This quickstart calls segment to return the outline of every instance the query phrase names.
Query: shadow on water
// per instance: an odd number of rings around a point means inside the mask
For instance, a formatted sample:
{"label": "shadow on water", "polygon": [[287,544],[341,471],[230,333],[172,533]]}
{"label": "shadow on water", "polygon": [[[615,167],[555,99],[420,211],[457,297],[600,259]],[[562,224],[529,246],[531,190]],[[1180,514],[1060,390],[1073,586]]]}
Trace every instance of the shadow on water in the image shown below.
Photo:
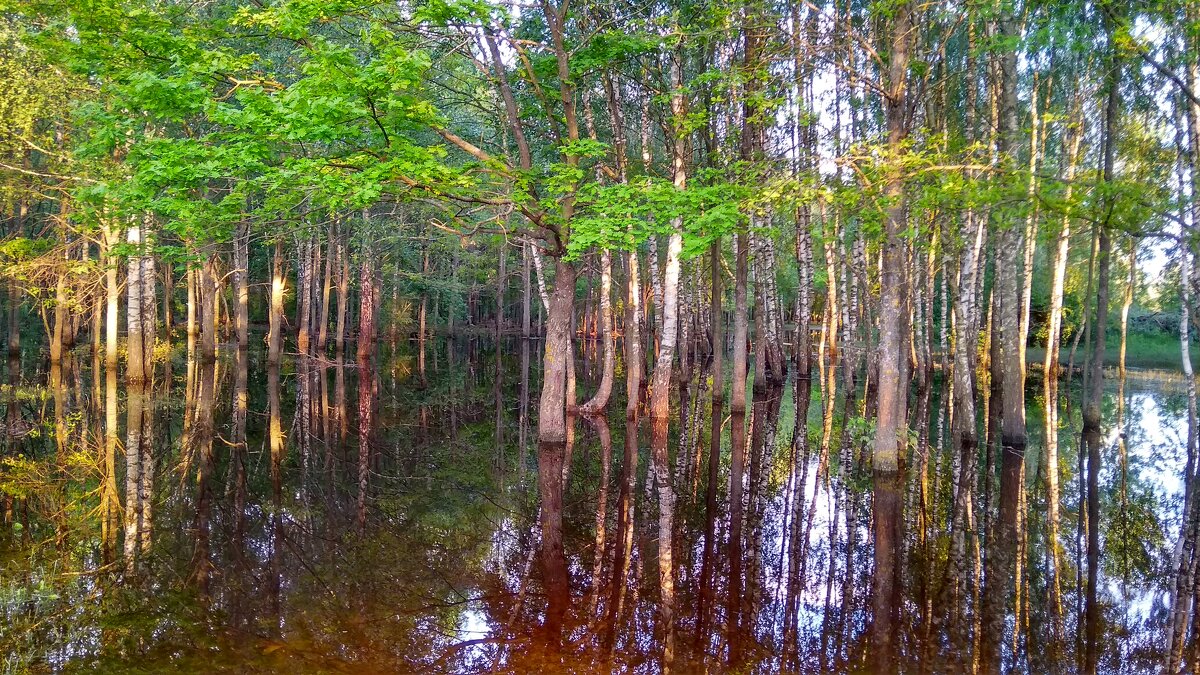
{"label": "shadow on water", "polygon": [[[575,419],[566,444],[536,446],[531,400],[541,379],[528,342],[429,342],[425,357],[402,350],[355,361],[296,358],[273,368],[255,351],[222,350],[216,361],[161,370],[155,383],[131,387],[96,359],[68,358],[58,367],[10,360],[3,390],[3,528],[0,532],[0,646],[5,672],[658,672],[668,659],[674,672],[865,672],[869,667],[872,593],[870,425],[862,419],[858,391],[822,399],[816,383],[811,406],[792,406],[792,388],[759,393],[745,414],[693,400],[688,425],[616,422],[625,402],[613,401],[610,416]],[[1178,536],[1187,405],[1177,380],[1132,375],[1118,398],[1115,386],[1106,402],[1098,481],[1101,492],[1100,671],[1151,672],[1159,667],[1174,544]],[[979,614],[988,548],[986,532],[964,538],[961,572],[948,587],[954,541],[949,533],[959,459],[951,456],[944,391],[918,395],[904,487],[900,616],[894,632],[903,671],[928,673],[969,668],[982,640]],[[1064,406],[1056,450],[1062,489],[1058,547],[1049,545],[1042,401],[1031,394],[1020,525],[1014,536],[1015,586],[997,649],[1006,672],[1071,672],[1081,621],[1075,607],[1085,545],[1074,529],[1080,502],[1078,419]],[[580,394],[595,388],[597,351],[583,346]],[[968,508],[970,523],[984,521],[980,495]],[[653,446],[665,446],[677,461],[651,460]],[[663,573],[672,583],[670,606],[663,606]],[[1051,604],[1050,580],[1059,586],[1061,610]],[[795,410],[807,411],[808,423],[796,429]]]}

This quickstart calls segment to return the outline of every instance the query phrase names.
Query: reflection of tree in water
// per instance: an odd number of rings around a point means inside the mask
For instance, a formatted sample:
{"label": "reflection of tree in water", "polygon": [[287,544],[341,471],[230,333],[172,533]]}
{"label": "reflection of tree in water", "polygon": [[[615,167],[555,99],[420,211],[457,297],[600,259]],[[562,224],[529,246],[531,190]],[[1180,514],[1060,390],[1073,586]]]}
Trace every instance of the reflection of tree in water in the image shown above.
{"label": "reflection of tree in water", "polygon": [[[430,358],[446,365],[429,371],[423,387],[402,367],[406,354],[381,356],[377,367],[287,360],[277,369],[257,370],[257,353],[225,355],[196,369],[186,414],[158,413],[145,472],[110,475],[104,418],[117,409],[128,420],[173,402],[146,404],[134,391],[104,382],[92,390],[87,364],[71,364],[57,377],[81,384],[48,408],[45,436],[29,435],[19,445],[23,462],[4,465],[4,490],[15,495],[11,519],[28,524],[5,535],[3,647],[15,661],[119,669],[137,663],[157,671],[324,671],[341,668],[410,672],[624,671],[656,668],[663,651],[658,584],[658,500],[643,488],[650,449],[636,427],[576,419],[572,467],[555,521],[533,475],[523,472],[520,427],[533,373],[521,373],[520,349],[502,359],[498,386],[493,347],[430,343]],[[690,480],[676,481],[674,660],[676,670],[853,671],[867,656],[871,578],[869,424],[854,417],[823,430],[824,409],[810,412],[811,452],[793,456],[790,389],[757,399],[745,418],[709,415],[703,434],[716,430],[725,454],[710,486],[707,459],[698,464],[698,497],[689,500]],[[1114,391],[1106,395],[1101,491],[1103,666],[1133,671],[1157,668],[1182,497],[1183,410],[1170,385],[1130,379],[1123,411],[1127,470],[1122,473]],[[1041,401],[1030,398],[1023,532],[1018,544],[1020,610],[1001,646],[1006,664],[1044,673],[1055,653],[1065,666],[1079,632],[1075,518],[1081,501],[1076,465],[1079,439],[1069,420],[1061,428],[1063,645],[1045,646],[1052,633]],[[955,462],[932,432],[928,442],[928,496],[905,495],[924,523],[905,532],[905,607],[898,637],[906,658],[925,661],[927,672],[968,659],[945,636],[976,631],[972,595],[981,583],[969,540],[959,608],[945,607]],[[141,475],[148,481],[144,530],[135,531],[138,575],[104,554],[112,484],[123,507]],[[62,509],[63,496],[82,495],[89,506]],[[738,466],[728,463],[732,441],[745,444]],[[831,438],[825,473],[818,471],[825,436]],[[925,411],[933,422],[941,401],[936,392]],[[119,552],[132,540],[122,527],[115,543]]]}

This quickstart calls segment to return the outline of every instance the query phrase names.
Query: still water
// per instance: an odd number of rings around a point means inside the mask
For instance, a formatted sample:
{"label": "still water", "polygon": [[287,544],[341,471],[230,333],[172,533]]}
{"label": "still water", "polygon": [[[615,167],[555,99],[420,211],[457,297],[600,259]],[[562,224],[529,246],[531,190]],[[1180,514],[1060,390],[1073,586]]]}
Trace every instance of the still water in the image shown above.
{"label": "still water", "polygon": [[[4,672],[287,673],[660,672],[669,641],[675,672],[865,672],[871,589],[869,426],[852,411],[826,426],[817,385],[808,422],[812,454],[792,472],[793,404],[790,388],[758,397],[742,420],[722,411],[715,423],[724,449],[710,491],[708,449],[713,427],[706,390],[672,420],[675,600],[669,627],[659,605],[657,501],[647,478],[649,425],[628,425],[616,400],[607,419],[576,419],[566,453],[562,532],[565,579],[548,573],[541,557],[536,434],[539,344],[464,342],[431,344],[424,374],[404,344],[368,364],[294,358],[272,371],[260,354],[223,351],[215,363],[160,364],[153,388],[133,391],[82,350],[58,369],[32,356],[9,364],[3,396],[0,557],[0,647]],[[1102,671],[1153,672],[1159,669],[1183,489],[1186,404],[1177,379],[1132,373],[1119,394],[1114,382],[1106,402],[1102,485]],[[935,391],[909,457],[900,671],[929,673],[970,667],[979,629],[975,606],[997,487],[982,480],[974,507],[979,545],[969,551],[963,591],[952,598],[945,589],[952,466],[940,393]],[[1060,541],[1063,619],[1055,622],[1048,603],[1043,411],[1039,383],[1031,379],[1018,589],[1003,642],[1006,670],[1074,672],[1079,647],[1078,410],[1062,409]],[[745,424],[746,456],[731,506],[730,429]],[[599,365],[586,348],[579,366],[581,398],[590,393]]]}

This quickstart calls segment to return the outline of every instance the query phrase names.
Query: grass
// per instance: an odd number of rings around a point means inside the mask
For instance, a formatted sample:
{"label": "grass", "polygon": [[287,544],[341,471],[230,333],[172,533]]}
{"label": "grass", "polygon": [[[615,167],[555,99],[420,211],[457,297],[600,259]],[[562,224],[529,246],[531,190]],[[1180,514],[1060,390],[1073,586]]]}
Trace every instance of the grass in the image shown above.
{"label": "grass", "polygon": [[[1182,371],[1179,336],[1159,333],[1148,334],[1138,333],[1129,333],[1127,341],[1126,366],[1131,368]],[[1105,353],[1105,365],[1113,367],[1117,367],[1119,359],[1120,336],[1118,331],[1110,330],[1107,337]],[[1045,352],[1043,348],[1030,346],[1027,350],[1027,363],[1033,366],[1043,361]],[[1086,346],[1081,343],[1076,354],[1076,366],[1081,365],[1086,355]],[[1065,368],[1069,356],[1070,344],[1062,345],[1061,362]],[[1191,348],[1193,364],[1200,366],[1196,359],[1200,354],[1195,343]]]}

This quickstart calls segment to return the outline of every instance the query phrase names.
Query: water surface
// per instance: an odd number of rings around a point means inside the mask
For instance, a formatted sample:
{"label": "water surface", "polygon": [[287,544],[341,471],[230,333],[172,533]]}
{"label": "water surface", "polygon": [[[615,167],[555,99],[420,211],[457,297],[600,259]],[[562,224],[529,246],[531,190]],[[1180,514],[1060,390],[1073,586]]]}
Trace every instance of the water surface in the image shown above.
{"label": "water surface", "polygon": [[[368,364],[293,358],[273,372],[260,354],[223,350],[215,364],[175,362],[142,392],[104,374],[83,350],[57,370],[31,356],[9,365],[0,489],[6,496],[0,539],[0,646],[5,672],[281,672],[289,673],[660,672],[668,642],[678,672],[854,672],[866,669],[871,586],[869,428],[851,409],[846,425],[836,416],[822,462],[822,403],[816,385],[808,423],[811,454],[792,471],[794,418],[791,388],[759,395],[743,419],[719,412],[723,452],[711,493],[707,450],[713,427],[706,389],[673,419],[670,441],[677,508],[673,533],[676,596],[669,627],[659,604],[657,503],[647,482],[649,424],[628,425],[619,401],[607,419],[576,419],[567,449],[561,561],[546,561],[541,544],[535,434],[540,344],[502,343],[465,341],[432,344],[423,375],[406,344]],[[1135,374],[1106,400],[1102,519],[1103,670],[1146,673],[1158,668],[1182,493],[1185,404],[1178,381]],[[939,672],[970,663],[979,634],[974,610],[997,487],[981,488],[974,505],[979,545],[959,595],[946,591],[950,478],[949,425],[935,389],[926,423],[916,423],[908,466],[901,647],[907,672]],[[1060,443],[1063,620],[1056,632],[1048,600],[1041,385],[1031,379],[1020,581],[1003,646],[1007,666],[1024,672],[1075,671],[1078,645],[1078,411],[1064,409]],[[746,459],[737,477],[741,499],[731,504],[731,430],[745,424]],[[581,399],[591,392],[599,364],[585,348],[579,374]]]}

